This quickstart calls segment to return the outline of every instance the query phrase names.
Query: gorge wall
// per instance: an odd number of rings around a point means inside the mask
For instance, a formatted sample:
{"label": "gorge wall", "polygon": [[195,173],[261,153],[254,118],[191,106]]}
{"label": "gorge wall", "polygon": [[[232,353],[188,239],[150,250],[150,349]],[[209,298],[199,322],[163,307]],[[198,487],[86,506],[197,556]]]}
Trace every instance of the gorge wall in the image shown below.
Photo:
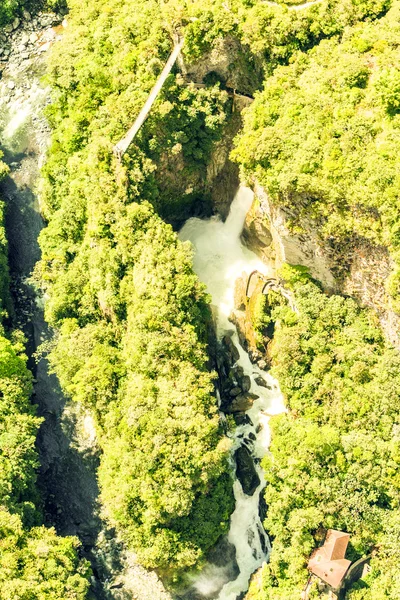
{"label": "gorge wall", "polygon": [[318,225],[310,220],[301,220],[301,231],[291,225],[294,215],[290,211],[274,206],[266,190],[256,182],[254,184],[255,200],[247,216],[243,236],[244,242],[264,260],[273,262],[277,271],[284,263],[306,266],[314,278],[320,282],[327,293],[338,293],[355,298],[362,306],[373,309],[377,314],[386,337],[396,347],[400,347],[400,318],[391,307],[389,296],[386,291],[386,281],[390,274],[392,265],[388,250],[382,246],[375,246],[362,239],[350,242],[341,248],[329,247],[321,242],[318,232]]}

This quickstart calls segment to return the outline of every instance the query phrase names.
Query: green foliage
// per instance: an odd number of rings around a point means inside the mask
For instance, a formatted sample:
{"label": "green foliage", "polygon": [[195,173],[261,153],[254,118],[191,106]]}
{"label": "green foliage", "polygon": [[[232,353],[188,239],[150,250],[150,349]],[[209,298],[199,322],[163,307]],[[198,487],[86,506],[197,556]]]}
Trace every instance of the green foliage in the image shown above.
{"label": "green foliage", "polygon": [[0,7],[0,26],[1,26],[9,22],[16,16],[19,11],[19,7],[20,3],[16,0],[4,0]]}
{"label": "green foliage", "polygon": [[[360,241],[389,249],[396,264],[387,288],[394,298],[398,298],[399,243],[397,198],[399,194],[399,177],[396,158],[400,150],[399,121],[400,83],[398,67],[399,3],[395,2],[387,15],[378,20],[357,25],[346,30],[341,41],[337,39],[325,40],[307,53],[299,53],[293,57],[290,65],[278,68],[266,82],[264,91],[259,94],[246,116],[244,132],[238,141],[234,156],[248,176],[256,178],[268,191],[274,204],[290,209],[293,226],[318,229],[322,241],[340,256],[351,250],[351,243]],[[392,305],[397,310],[398,302]]]}
{"label": "green foliage", "polygon": [[158,185],[165,152],[179,152],[187,169],[206,164],[213,144],[218,139],[225,116],[228,95],[216,85],[203,90],[186,86],[172,74],[144,126],[121,166],[112,155],[112,146],[132,124],[172,48],[156,1],[71,1],[68,30],[49,61],[49,78],[55,99],[48,112],[55,133],[44,172],[44,204],[49,224],[40,237],[43,257],[36,272],[49,296],[45,316],[60,334],[49,359],[63,387],[73,400],[90,407],[97,417],[99,438],[103,452],[99,472],[104,511],[144,565],[172,571],[195,564],[226,530],[233,502],[228,462],[229,446],[220,426],[213,384],[214,375],[208,371],[207,343],[210,314],[207,297],[192,270],[192,252],[156,214],[153,205],[163,214],[172,213]]}
{"label": "green foliage", "polygon": [[186,25],[185,30],[186,39],[185,53],[189,60],[197,60],[205,52],[209,50],[222,38],[229,36],[237,39],[251,56],[251,62],[255,59],[262,64],[265,71],[269,72],[279,64],[286,63],[297,50],[308,50],[322,39],[337,35],[341,35],[346,27],[365,19],[373,19],[385,13],[391,2],[387,0],[344,1],[340,0],[322,1],[303,10],[291,10],[286,7],[253,0],[231,0],[228,10],[226,3],[221,0],[202,0],[191,3],[183,21]]}
{"label": "green foliage", "polygon": [[[24,353],[24,340],[20,332],[15,331],[10,334],[0,322],[0,600],[54,600],[85,600],[89,586],[89,574],[88,562],[79,560],[77,551],[78,543],[77,538],[62,538],[57,536],[54,530],[37,527],[41,515],[37,507],[39,500],[35,485],[38,460],[35,445],[38,429],[42,420],[36,416],[36,410],[30,401],[32,389],[32,376],[26,366],[26,357]],[[7,244],[4,227],[4,203],[0,202],[0,293],[1,321],[5,320],[10,302],[8,287]],[[7,170],[0,163],[0,171],[5,175]]]}
{"label": "green foliage", "polygon": [[0,338],[0,498],[2,503],[11,508],[31,512],[31,502],[35,477],[35,470],[38,465],[36,451],[34,447],[37,431],[41,420],[35,417],[35,412],[29,400],[31,389],[31,375],[26,367],[26,359],[22,354],[21,344],[14,345],[4,337],[4,330]]}
{"label": "green foliage", "polygon": [[[11,303],[9,293],[9,277],[7,256],[8,250],[4,221],[5,207],[4,203],[0,200],[0,310],[6,311],[6,313],[10,313],[11,309]],[[3,154],[0,150],[0,181],[6,177],[9,171],[8,167],[2,160]]]}
{"label": "green foliage", "polygon": [[[48,226],[40,236],[42,258],[36,272],[48,296],[46,318],[60,333],[49,359],[65,391],[75,400],[91,408],[97,417],[99,438],[103,452],[99,473],[104,511],[145,566],[175,570],[195,564],[226,529],[233,503],[227,458],[229,449],[220,427],[207,356],[207,331],[210,321],[208,299],[192,270],[190,249],[178,241],[171,228],[160,219],[160,215],[176,225],[189,214],[197,197],[190,185],[180,198],[170,194],[169,179],[185,178],[194,171],[204,174],[213,146],[220,136],[232,105],[218,80],[200,89],[186,84],[182,77],[172,73],[121,165],[116,162],[111,149],[134,122],[172,49],[172,35],[179,27],[185,35],[185,59],[194,61],[225,37],[239,46],[247,65],[261,64],[265,71],[289,60],[296,50],[309,48],[323,38],[342,33],[345,27],[362,19],[375,17],[388,8],[385,0],[322,2],[305,13],[248,0],[206,0],[184,3],[179,0],[160,3],[154,0],[70,0],[69,27],[49,59],[48,80],[54,95],[47,114],[53,129],[52,143],[43,172],[42,199]],[[366,72],[363,65],[349,73],[349,86],[366,86]],[[316,521],[314,512],[306,518]]]}
{"label": "green foliage", "polygon": [[57,10],[66,8],[66,0],[1,0],[0,5],[0,28],[5,25],[11,22],[16,18],[21,16],[23,10],[27,10],[33,13],[39,10],[44,9]]}
{"label": "green foliage", "polygon": [[267,480],[266,501],[269,508],[265,526],[274,539],[270,563],[263,569],[262,598],[289,598],[300,592],[307,579],[306,562],[313,548],[321,539],[321,529],[333,528],[351,533],[351,545],[348,556],[353,560],[378,548],[372,561],[373,569],[362,590],[349,592],[348,598],[398,598],[398,547],[395,542],[400,534],[398,514],[399,508],[399,439],[400,354],[386,344],[371,313],[358,307],[354,301],[337,296],[326,296],[303,272],[299,278],[299,269],[286,267],[285,272],[299,312],[295,315],[285,306],[276,307],[271,314],[277,325],[272,349],[273,373],[278,379],[289,410],[271,420],[272,436],[271,453],[263,462]]}
{"label": "green foliage", "polygon": [[78,543],[75,537],[58,537],[54,530],[43,527],[36,527],[27,532],[19,516],[15,514],[11,514],[5,509],[0,507],[0,600],[82,600],[88,596],[90,570],[87,562],[80,561],[77,554]]}

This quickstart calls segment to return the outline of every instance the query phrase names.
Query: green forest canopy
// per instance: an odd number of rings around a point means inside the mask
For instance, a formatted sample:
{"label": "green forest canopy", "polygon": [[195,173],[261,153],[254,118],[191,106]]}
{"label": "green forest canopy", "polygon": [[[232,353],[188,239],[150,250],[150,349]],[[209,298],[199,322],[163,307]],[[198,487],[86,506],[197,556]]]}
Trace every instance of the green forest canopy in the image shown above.
{"label": "green forest canopy", "polygon": [[[40,499],[35,486],[38,460],[35,442],[41,419],[37,417],[35,408],[30,401],[32,389],[32,374],[27,370],[23,336],[20,332],[6,330],[2,323],[7,320],[6,308],[11,307],[8,288],[7,245],[4,227],[4,203],[0,203],[0,388],[0,600],[35,600],[84,600],[87,596],[90,574],[87,562],[79,559],[77,550],[79,545],[78,539],[71,537],[57,537],[55,530],[41,526]],[[0,179],[7,174],[7,167],[0,161]]]}
{"label": "green forest canopy", "polygon": [[[354,49],[353,35],[391,26],[394,39],[396,7],[374,25],[390,6],[383,0],[321,2],[303,12],[249,0],[233,0],[228,11],[224,1],[200,0],[186,5],[176,0],[160,4],[154,0],[70,0],[69,28],[49,59],[48,78],[54,98],[47,114],[53,129],[52,143],[43,172],[43,203],[48,226],[40,237],[43,257],[36,274],[49,297],[45,317],[59,332],[50,359],[64,389],[73,399],[91,408],[96,415],[102,454],[99,476],[105,512],[145,566],[177,570],[194,565],[227,529],[233,501],[228,463],[229,446],[219,423],[207,353],[210,317],[208,299],[192,270],[190,248],[181,244],[161,216],[176,224],[187,204],[186,198],[171,198],[160,184],[159,170],[165,153],[182,153],[185,170],[206,166],[215,142],[219,140],[231,109],[227,94],[218,83],[202,89],[182,85],[181,79],[172,74],[123,165],[116,164],[111,148],[134,120],[170,52],[174,30],[183,26],[186,35],[185,60],[195,61],[223,37],[237,39],[249,65],[260,77],[255,87],[262,87],[263,79],[272,74],[248,115],[245,133],[235,155],[250,175],[257,173],[279,202],[281,188],[272,185],[293,159],[292,170],[297,174],[291,151],[309,126],[318,141],[325,123],[318,111],[324,106],[318,92],[327,66],[334,68],[339,83],[324,81],[344,112],[337,117],[350,120],[369,89],[371,66],[362,60],[375,45]],[[314,524],[329,524],[319,506],[309,508],[304,494],[305,512],[287,524],[271,509],[268,526],[275,531],[274,555],[265,580],[266,589],[278,594],[295,589],[304,581],[304,556],[314,543]],[[385,344],[371,325],[372,342],[364,337],[364,320],[356,307],[338,299],[331,310],[344,311],[358,332],[354,343],[367,350],[370,343],[386,358]],[[351,168],[336,186],[334,168],[333,185],[323,188],[322,215],[337,215],[352,227],[353,221],[335,209],[335,201],[343,187],[351,188]],[[373,502],[379,517],[393,497],[393,482],[390,476],[383,490],[362,490],[361,521]],[[317,88],[312,122],[297,105],[292,109],[289,89],[301,89],[303,73],[310,94]],[[359,553],[387,534],[364,519],[354,551]],[[316,457],[330,474],[331,459],[318,453],[317,416],[305,410],[304,427],[311,422],[317,441],[304,449],[306,457]],[[333,422],[322,423],[350,470],[354,465]],[[281,132],[274,128],[283,105],[299,128],[292,139],[289,125]],[[379,104],[372,117],[385,127],[395,122],[396,116]],[[301,373],[304,392],[299,393],[298,404],[314,404],[314,389]],[[280,502],[279,478],[269,465],[270,493]],[[344,525],[354,530],[355,499],[350,497]],[[283,140],[285,164],[276,157],[269,137]],[[288,456],[279,454],[281,445],[273,441],[272,454],[285,470]],[[274,439],[289,443],[284,425],[274,427]],[[344,378],[351,387],[359,374],[346,364]],[[321,327],[316,315],[314,324],[305,320],[294,334],[306,337],[304,327]],[[306,294],[320,306],[323,302],[309,282]],[[281,354],[291,366],[290,335]],[[319,168],[311,160],[297,180]],[[397,88],[394,80],[387,101],[392,107]],[[354,127],[363,141],[366,127],[356,121]],[[283,384],[290,407],[296,394]],[[394,40],[381,54],[394,57]],[[293,318],[284,312],[282,332]],[[290,473],[292,490],[299,484],[295,473]],[[353,147],[349,143],[342,153],[352,157]],[[288,547],[288,539],[298,551],[297,559]],[[335,479],[334,494],[342,488]],[[292,518],[290,501],[285,514]],[[292,430],[300,439],[303,430]],[[341,467],[334,474],[341,481]],[[289,573],[285,558],[291,558]],[[285,363],[281,375],[285,382]]]}
{"label": "green forest canopy", "polygon": [[372,571],[361,584],[355,584],[345,597],[351,600],[394,600],[399,597],[400,481],[399,476],[400,446],[400,355],[384,339],[373,314],[358,307],[354,300],[335,295],[327,297],[309,277],[304,268],[286,267],[282,274],[293,294],[298,313],[294,313],[275,293],[270,293],[269,312],[276,325],[272,351],[272,373],[277,379],[287,402],[288,412],[271,419],[272,436],[271,453],[263,461],[267,485],[265,495],[268,511],[264,527],[273,537],[272,551],[269,564],[263,568],[261,587],[255,581],[248,595],[248,600],[284,600],[299,596],[308,579],[307,562],[312,549],[323,540],[323,532],[330,528],[350,532],[350,544],[347,555],[353,561],[373,552]]}
{"label": "green forest canopy", "polygon": [[[229,445],[221,429],[207,353],[210,312],[204,289],[193,273],[191,249],[179,242],[170,225],[164,223],[149,202],[160,205],[157,183],[153,174],[160,147],[182,144],[186,161],[204,161],[220,129],[226,95],[216,85],[209,90],[177,88],[173,75],[123,168],[116,164],[111,147],[132,122],[170,51],[170,42],[165,33],[157,2],[119,2],[72,2],[68,30],[49,62],[49,80],[53,88],[53,103],[48,114],[54,129],[52,144],[44,171],[44,205],[49,224],[40,237],[43,258],[37,272],[49,296],[45,316],[60,332],[50,359],[63,387],[72,399],[92,408],[97,418],[102,455],[99,476],[105,512],[145,566],[176,570],[195,564],[226,530],[233,505],[232,483],[228,465]],[[190,140],[189,131],[199,132]]]}
{"label": "green forest canopy", "polygon": [[372,245],[388,247],[395,262],[393,273],[387,284],[394,310],[399,310],[400,245],[398,210],[400,183],[397,159],[400,149],[400,75],[397,67],[400,57],[400,3],[395,1],[387,15],[376,21],[359,24],[345,31],[342,39],[325,40],[308,52],[294,55],[290,65],[279,67],[267,81],[246,116],[244,132],[238,139],[234,155],[248,177],[257,179],[268,191],[274,204],[288,208],[293,216],[293,226],[299,226],[305,219],[312,222],[327,246],[349,251],[350,244],[364,240]]}

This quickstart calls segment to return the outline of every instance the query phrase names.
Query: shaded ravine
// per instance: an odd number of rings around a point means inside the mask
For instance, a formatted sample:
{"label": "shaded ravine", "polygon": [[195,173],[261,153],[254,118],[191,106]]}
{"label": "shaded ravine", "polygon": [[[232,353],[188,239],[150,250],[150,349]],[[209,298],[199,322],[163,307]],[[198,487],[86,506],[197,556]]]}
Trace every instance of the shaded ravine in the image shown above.
{"label": "shaded ravine", "polygon": [[143,600],[171,600],[157,576],[140,567],[115,537],[115,532],[107,528],[100,515],[99,492],[96,476],[99,457],[93,418],[76,404],[69,403],[61,391],[57,378],[49,374],[47,359],[35,360],[35,352],[40,345],[54,335],[44,320],[43,300],[31,280],[34,267],[40,256],[38,237],[45,224],[41,216],[38,197],[39,174],[51,134],[42,111],[49,100],[49,91],[42,88],[39,82],[45,70],[44,52],[33,61],[10,65],[10,70],[5,69],[0,85],[0,147],[10,168],[10,175],[0,185],[0,197],[6,201],[6,228],[9,245],[9,258],[12,293],[15,308],[14,325],[22,329],[27,337],[28,364],[35,376],[33,401],[38,405],[38,414],[44,418],[37,440],[40,464],[38,484],[43,500],[44,523],[48,526],[54,526],[60,535],[76,535],[82,543],[82,555],[91,561],[93,572],[92,597],[101,600],[110,598],[121,600],[136,598]]}
{"label": "shaded ravine", "polygon": [[232,440],[232,468],[238,472],[239,455],[244,453],[250,455],[254,463],[256,483],[249,492],[236,475],[233,488],[236,506],[231,518],[228,540],[235,548],[236,560],[239,572],[231,579],[224,568],[206,567],[204,573],[193,580],[193,587],[198,593],[189,597],[225,600],[238,600],[247,591],[251,575],[269,558],[270,544],[262,524],[261,495],[265,485],[264,474],[259,462],[267,452],[270,441],[269,420],[271,415],[285,411],[284,402],[277,383],[271,375],[252,363],[247,352],[241,347],[236,329],[230,318],[234,309],[234,288],[236,279],[241,277],[244,271],[248,276],[254,269],[266,274],[269,268],[252,252],[243,245],[240,239],[246,215],[252,203],[253,193],[248,188],[240,187],[231,207],[227,220],[223,222],[217,216],[207,220],[195,218],[189,220],[180,232],[180,239],[191,241],[195,249],[194,268],[198,276],[207,286],[207,290],[211,294],[216,317],[216,330],[218,338],[229,335],[236,349],[235,368],[240,368],[250,383],[249,391],[256,398],[251,408],[247,410],[243,422],[228,434]]}
{"label": "shaded ravine", "polygon": [[[26,69],[12,72],[13,96],[7,99],[6,92],[8,88],[7,73],[3,79],[0,100],[1,147],[5,154],[4,159],[10,167],[11,173],[1,186],[0,193],[6,204],[6,228],[9,246],[9,260],[11,279],[11,288],[15,310],[15,324],[23,330],[28,340],[27,351],[29,358],[29,365],[35,376],[33,401],[38,404],[38,414],[45,419],[39,431],[37,443],[41,465],[38,480],[44,503],[44,524],[54,526],[61,535],[77,535],[82,540],[84,554],[88,557],[101,528],[100,518],[96,517],[98,490],[95,474],[97,462],[96,452],[81,453],[74,442],[76,415],[64,412],[66,400],[61,391],[56,377],[48,374],[48,365],[45,359],[36,362],[33,356],[38,346],[52,335],[44,320],[42,303],[29,279],[40,256],[38,237],[44,225],[39,209],[36,189],[40,166],[49,138],[49,131],[42,114],[43,106],[48,102],[48,91],[39,87],[39,79],[44,70],[44,60],[36,61],[34,75]],[[96,590],[96,596],[102,598],[100,590]]]}

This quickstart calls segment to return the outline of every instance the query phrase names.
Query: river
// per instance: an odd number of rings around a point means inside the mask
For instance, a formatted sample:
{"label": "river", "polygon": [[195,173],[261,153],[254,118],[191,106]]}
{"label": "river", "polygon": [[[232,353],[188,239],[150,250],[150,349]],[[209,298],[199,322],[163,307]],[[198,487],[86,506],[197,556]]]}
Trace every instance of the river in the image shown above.
{"label": "river", "polygon": [[[228,541],[234,545],[239,573],[232,581],[224,581],[226,570],[206,568],[204,576],[200,575],[193,583],[202,597],[223,600],[237,600],[248,588],[250,577],[268,558],[270,545],[259,515],[260,495],[266,484],[259,460],[267,453],[270,442],[269,420],[271,415],[280,413],[285,410],[282,396],[278,384],[269,373],[260,370],[257,365],[251,363],[249,356],[240,344],[236,328],[229,319],[234,307],[234,286],[237,278],[256,270],[266,275],[272,272],[256,255],[243,245],[240,238],[246,215],[254,198],[251,189],[241,186],[232,203],[228,217],[224,223],[218,216],[206,220],[191,218],[181,230],[179,236],[181,240],[189,240],[194,246],[194,268],[201,281],[205,283],[215,308],[217,337],[221,338],[228,333],[239,352],[237,364],[251,380],[250,391],[259,397],[247,413],[250,422],[239,426],[229,435],[232,439],[232,460],[234,469],[234,453],[240,445],[246,445],[251,452],[260,481],[258,487],[251,496],[244,493],[240,482],[235,475],[234,485],[235,509],[231,517]],[[257,385],[256,380],[260,377],[265,381],[268,387]]]}

